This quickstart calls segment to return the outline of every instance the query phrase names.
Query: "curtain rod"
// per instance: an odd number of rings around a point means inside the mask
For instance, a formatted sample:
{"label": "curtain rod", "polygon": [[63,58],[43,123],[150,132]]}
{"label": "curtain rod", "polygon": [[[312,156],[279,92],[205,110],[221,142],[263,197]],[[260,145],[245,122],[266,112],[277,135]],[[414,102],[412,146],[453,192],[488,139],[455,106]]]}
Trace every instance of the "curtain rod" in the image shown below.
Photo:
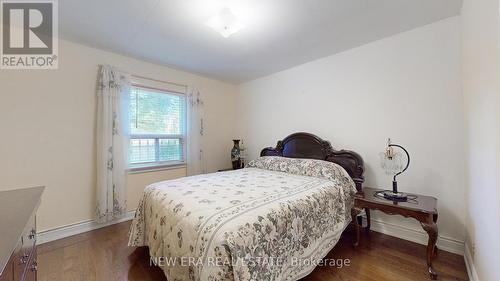
{"label": "curtain rod", "polygon": [[149,80],[157,82],[169,84],[177,86],[186,88],[187,91],[188,86],[186,85],[172,82],[161,80],[156,79],[142,76],[133,74],[131,74],[131,76],[137,78],[142,79]]}

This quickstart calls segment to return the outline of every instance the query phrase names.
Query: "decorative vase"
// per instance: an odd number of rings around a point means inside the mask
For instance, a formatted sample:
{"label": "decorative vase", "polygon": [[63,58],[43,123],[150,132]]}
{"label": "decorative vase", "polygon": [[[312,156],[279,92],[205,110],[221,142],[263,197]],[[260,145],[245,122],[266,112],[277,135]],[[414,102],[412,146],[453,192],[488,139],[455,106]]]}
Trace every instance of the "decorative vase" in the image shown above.
{"label": "decorative vase", "polygon": [[241,168],[241,150],[239,144],[240,140],[236,139],[237,140],[233,140],[234,145],[232,149],[231,150],[231,158],[233,169],[234,170]]}
{"label": "decorative vase", "polygon": [[241,144],[239,145],[240,149],[240,168],[244,168],[245,166],[246,153],[246,148],[243,140],[241,140]]}

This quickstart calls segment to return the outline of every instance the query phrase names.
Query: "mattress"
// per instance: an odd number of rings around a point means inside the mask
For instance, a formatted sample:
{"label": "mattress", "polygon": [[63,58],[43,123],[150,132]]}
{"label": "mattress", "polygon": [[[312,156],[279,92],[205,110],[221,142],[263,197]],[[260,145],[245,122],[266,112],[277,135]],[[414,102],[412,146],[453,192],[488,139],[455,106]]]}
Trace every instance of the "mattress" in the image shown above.
{"label": "mattress", "polygon": [[325,161],[306,159],[295,159],[269,156],[256,159],[240,170],[207,174],[155,183],[146,187],[132,223],[129,235],[129,246],[148,246],[152,265],[160,266],[169,281],[200,280],[297,280],[310,273],[316,265],[333,247],[338,241],[342,232],[351,220],[350,212],[356,191],[354,183],[345,170],[338,165]]}

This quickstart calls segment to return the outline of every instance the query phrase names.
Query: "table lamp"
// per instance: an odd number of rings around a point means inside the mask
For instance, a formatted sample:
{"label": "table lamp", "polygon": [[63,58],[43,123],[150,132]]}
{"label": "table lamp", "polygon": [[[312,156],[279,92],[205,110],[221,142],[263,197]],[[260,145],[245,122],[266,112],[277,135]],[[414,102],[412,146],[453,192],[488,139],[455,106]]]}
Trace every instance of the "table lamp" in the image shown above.
{"label": "table lamp", "polygon": [[[410,156],[408,152],[405,148],[400,145],[391,143],[391,139],[389,137],[387,147],[384,152],[380,153],[381,159],[381,166],[387,175],[393,176],[392,190],[387,190],[383,191],[380,195],[387,199],[395,201],[406,201],[408,196],[404,193],[399,192],[396,177],[403,173],[408,169],[410,162]],[[406,162],[401,152],[395,151],[395,148],[402,151],[406,154]]]}

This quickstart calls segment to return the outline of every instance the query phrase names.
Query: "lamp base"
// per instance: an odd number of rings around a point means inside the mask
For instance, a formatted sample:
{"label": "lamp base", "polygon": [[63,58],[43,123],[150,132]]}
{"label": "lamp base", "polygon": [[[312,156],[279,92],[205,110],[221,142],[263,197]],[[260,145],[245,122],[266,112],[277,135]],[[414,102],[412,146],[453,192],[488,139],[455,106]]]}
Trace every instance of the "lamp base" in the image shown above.
{"label": "lamp base", "polygon": [[406,202],[408,198],[408,195],[404,193],[399,192],[395,192],[388,190],[380,192],[379,191],[376,195],[384,198],[389,200],[401,202]]}

